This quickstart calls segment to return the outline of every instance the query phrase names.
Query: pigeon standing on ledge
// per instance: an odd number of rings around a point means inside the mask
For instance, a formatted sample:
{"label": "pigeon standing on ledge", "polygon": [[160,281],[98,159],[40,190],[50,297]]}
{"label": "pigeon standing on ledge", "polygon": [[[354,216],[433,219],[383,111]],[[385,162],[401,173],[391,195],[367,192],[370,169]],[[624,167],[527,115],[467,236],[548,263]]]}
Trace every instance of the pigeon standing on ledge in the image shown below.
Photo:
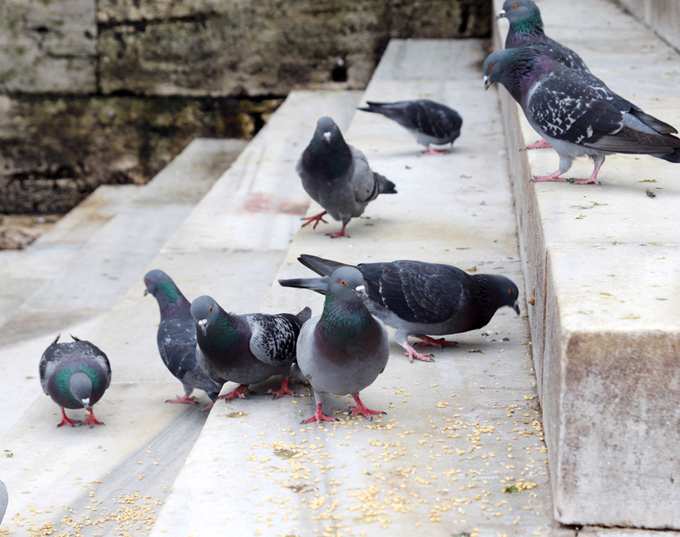
{"label": "pigeon standing on ledge", "polygon": [[[504,276],[484,274],[470,275],[453,266],[415,261],[396,261],[380,263],[363,263],[356,266],[363,276],[367,289],[366,305],[371,313],[397,330],[395,338],[411,360],[432,361],[432,355],[417,352],[408,342],[408,336],[418,337],[423,345],[441,347],[456,344],[443,338],[435,339],[428,335],[445,335],[464,332],[481,328],[489,322],[499,308],[506,306],[511,307],[519,314],[517,285]],[[320,275],[329,275],[338,268],[349,265],[303,253],[297,260]],[[309,288],[309,279],[292,279],[279,281],[282,286]]]}
{"label": "pigeon standing on ledge", "polygon": [[260,383],[276,375],[283,375],[284,379],[279,390],[273,392],[275,397],[293,394],[288,387],[288,376],[295,359],[296,341],[302,325],[311,315],[311,309],[305,308],[296,315],[286,313],[273,315],[263,314],[238,315],[225,312],[214,299],[208,296],[203,296],[194,300],[191,305],[191,315],[195,319],[199,349],[199,363],[210,377],[216,379],[223,384],[229,381],[239,383],[238,388],[219,398],[229,400],[237,398],[244,398],[247,392],[247,385]]}
{"label": "pigeon standing on ledge", "polygon": [[337,124],[330,117],[323,117],[319,119],[313,136],[297,164],[297,170],[304,188],[311,198],[324,208],[322,212],[304,219],[303,227],[313,223],[313,230],[321,222],[327,222],[322,218],[329,213],[334,219],[342,222],[342,227],[340,231],[328,235],[332,238],[347,237],[346,226],[352,218],[361,216],[369,202],[373,201],[381,194],[397,194],[395,184],[383,176],[372,171],[364,154],[352,146],[347,144]]}
{"label": "pigeon standing on ledge", "polygon": [[575,157],[589,156],[594,162],[593,174],[588,178],[574,180],[580,184],[598,184],[599,171],[608,153],[645,154],[675,163],[680,162],[680,139],[665,131],[672,127],[644,113],[613,92],[597,78],[566,67],[544,53],[540,48],[531,46],[494,52],[486,58],[483,69],[485,89],[496,83],[502,84],[521,107],[531,126],[551,144],[560,157],[559,169],[549,175],[533,177],[535,181],[565,181],[562,177],[570,168]]}
{"label": "pigeon standing on ledge", "polygon": [[372,316],[364,304],[365,282],[360,272],[354,267],[340,267],[327,277],[307,280],[303,287],[323,293],[326,297],[322,314],[311,319],[303,325],[297,344],[297,362],[302,373],[311,385],[315,396],[316,408],[314,415],[302,422],[309,423],[335,420],[323,412],[322,394],[352,395],[356,404],[351,410],[352,414],[367,417],[384,413],[366,407],[360,397],[359,392],[373,383],[385,368],[389,355],[388,336],[382,324]]}
{"label": "pigeon standing on ledge", "polygon": [[425,147],[424,154],[437,154],[448,153],[448,150],[430,148],[431,145],[441,145],[452,144],[459,137],[462,125],[462,118],[456,111],[445,105],[426,99],[420,99],[385,103],[368,101],[366,106],[358,109],[362,111],[380,114],[396,122],[414,135],[418,143]]}
{"label": "pigeon standing on ledge", "polygon": [[80,423],[69,418],[64,409],[87,409],[87,417],[82,423],[89,426],[103,425],[94,414],[93,407],[101,398],[111,382],[111,370],[108,358],[100,349],[91,343],[72,336],[73,342],[59,343],[59,335],[46,350],[41,357],[39,367],[40,380],[44,392],[60,406],[63,420],[56,426],[60,427],[66,425],[73,427]]}
{"label": "pigeon standing on ledge", "polygon": [[214,404],[222,388],[222,384],[209,377],[200,367],[197,360],[197,344],[195,323],[190,311],[190,304],[174,282],[165,272],[156,269],[149,272],[143,277],[146,289],[144,294],[151,294],[157,301],[160,312],[160,321],[157,333],[157,345],[163,362],[170,372],[183,384],[184,396],[179,396],[172,400],[166,400],[166,403],[189,404],[199,404],[191,393],[196,389],[204,390]]}

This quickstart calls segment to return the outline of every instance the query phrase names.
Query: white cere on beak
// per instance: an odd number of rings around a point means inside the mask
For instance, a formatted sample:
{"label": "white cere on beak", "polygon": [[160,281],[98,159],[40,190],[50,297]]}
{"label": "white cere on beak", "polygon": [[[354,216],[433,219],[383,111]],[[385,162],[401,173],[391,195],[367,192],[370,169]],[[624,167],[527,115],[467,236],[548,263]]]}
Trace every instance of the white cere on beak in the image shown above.
{"label": "white cere on beak", "polygon": [[201,319],[197,321],[197,323],[201,329],[204,335],[206,334],[208,321],[207,319]]}
{"label": "white cere on beak", "polygon": [[355,288],[356,290],[357,291],[361,293],[365,292],[365,287],[364,285],[360,285]]}
{"label": "white cere on beak", "polygon": [[327,141],[325,142],[330,143],[332,135],[333,134],[329,131],[325,131],[322,136]]}
{"label": "white cere on beak", "polygon": [[485,90],[489,88],[490,84],[489,79],[487,75],[484,75],[483,80]]}
{"label": "white cere on beak", "polygon": [[506,16],[506,11],[504,10],[502,10],[497,13],[496,18],[497,19],[505,18]]}

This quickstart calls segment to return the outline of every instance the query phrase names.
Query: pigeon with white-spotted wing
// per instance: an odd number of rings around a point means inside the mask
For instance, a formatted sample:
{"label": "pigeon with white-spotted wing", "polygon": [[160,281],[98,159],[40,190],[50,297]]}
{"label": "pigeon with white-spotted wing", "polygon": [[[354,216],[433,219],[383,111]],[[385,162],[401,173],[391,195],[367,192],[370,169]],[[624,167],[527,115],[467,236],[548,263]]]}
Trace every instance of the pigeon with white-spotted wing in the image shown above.
{"label": "pigeon with white-spotted wing", "polygon": [[203,390],[214,403],[223,387],[221,383],[209,377],[198,364],[197,355],[197,343],[195,323],[190,311],[190,303],[172,279],[163,271],[155,269],[150,271],[144,276],[145,294],[151,294],[157,301],[160,313],[160,321],[157,333],[157,346],[163,362],[173,376],[181,382],[184,389],[184,395],[171,400],[166,400],[166,403],[191,404],[199,404],[192,394],[195,389]]}
{"label": "pigeon with white-spotted wing", "polygon": [[483,69],[485,88],[497,83],[502,84],[519,104],[532,127],[551,144],[560,157],[560,168],[552,174],[534,177],[534,181],[563,181],[562,175],[569,170],[574,159],[580,156],[588,156],[594,161],[594,168],[591,177],[574,181],[581,184],[597,184],[599,171],[608,153],[645,154],[675,163],[680,162],[680,139],[665,131],[663,122],[631,109],[630,103],[613,92],[597,78],[568,68],[543,53],[540,48],[531,46],[494,52],[486,58]]}
{"label": "pigeon with white-spotted wing", "polygon": [[39,374],[43,391],[61,408],[62,419],[58,426],[76,426],[79,422],[73,420],[66,415],[65,409],[86,409],[87,415],[82,423],[89,426],[103,425],[95,416],[93,407],[101,398],[111,382],[111,369],[109,361],[105,353],[91,342],[82,340],[72,336],[72,342],[60,343],[58,336],[44,352],[39,363]]}
{"label": "pigeon with white-spotted wing", "polygon": [[[499,308],[506,306],[513,308],[519,315],[518,288],[510,279],[500,275],[480,274],[470,275],[455,267],[448,265],[406,260],[389,262],[361,263],[356,266],[365,279],[367,294],[366,305],[371,313],[397,330],[395,338],[411,360],[432,361],[432,356],[417,352],[408,342],[408,336],[418,337],[423,344],[439,347],[454,344],[441,338],[435,339],[427,336],[455,334],[481,328],[489,322]],[[310,255],[304,254],[297,259],[304,265],[320,275],[329,275],[339,267],[350,265]],[[292,287],[308,287],[307,279],[279,280],[280,285]]]}
{"label": "pigeon with white-spotted wing", "polygon": [[425,147],[425,154],[438,154],[446,151],[430,148],[431,145],[440,145],[452,144],[459,137],[463,121],[458,112],[443,104],[427,99],[420,99],[392,102],[383,102],[367,101],[366,106],[358,108],[362,111],[380,114],[396,122],[414,135],[417,142]]}
{"label": "pigeon with white-spotted wing", "polygon": [[349,236],[346,231],[347,225],[351,219],[362,215],[367,205],[381,194],[396,194],[395,184],[383,176],[371,170],[365,155],[359,150],[346,142],[337,124],[330,117],[323,117],[318,120],[314,135],[297,163],[297,171],[302,181],[303,187],[313,200],[323,207],[324,211],[304,219],[303,227],[313,223],[314,230],[319,222],[326,222],[323,218],[328,213],[336,220],[342,222],[342,230],[328,235],[333,238]]}
{"label": "pigeon with white-spotted wing", "polygon": [[258,313],[241,315],[225,312],[214,299],[208,296],[203,296],[194,300],[191,305],[191,314],[195,322],[199,349],[198,359],[201,366],[211,378],[217,379],[222,384],[229,381],[239,383],[238,387],[220,398],[230,400],[239,397],[245,397],[248,385],[261,383],[276,375],[283,375],[284,379],[279,390],[273,392],[275,397],[292,394],[288,386],[288,376],[295,359],[296,342],[301,326],[311,315],[311,309],[305,308],[296,315],[285,313],[272,315]]}

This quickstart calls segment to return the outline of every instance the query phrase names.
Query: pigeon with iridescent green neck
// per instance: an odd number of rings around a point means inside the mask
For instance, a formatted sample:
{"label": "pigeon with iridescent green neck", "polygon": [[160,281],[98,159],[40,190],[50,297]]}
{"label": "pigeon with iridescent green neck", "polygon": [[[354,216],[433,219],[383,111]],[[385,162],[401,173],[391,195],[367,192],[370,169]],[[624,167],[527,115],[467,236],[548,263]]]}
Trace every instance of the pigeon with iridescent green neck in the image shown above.
{"label": "pigeon with iridescent green neck", "polygon": [[381,322],[372,316],[364,304],[366,282],[357,268],[345,266],[339,268],[326,277],[305,280],[305,288],[323,293],[326,297],[322,314],[311,319],[303,325],[297,344],[297,362],[302,373],[312,386],[316,404],[315,414],[302,423],[329,421],[335,420],[323,412],[323,394],[352,395],[356,404],[351,410],[352,414],[367,417],[384,413],[366,407],[360,397],[360,392],[373,383],[386,366],[389,355],[388,336]]}
{"label": "pigeon with iridescent green neck", "polygon": [[160,321],[157,333],[157,345],[163,362],[170,372],[183,384],[184,396],[179,396],[172,400],[166,400],[167,403],[190,404],[199,404],[192,394],[195,389],[203,390],[213,402],[217,399],[223,384],[209,377],[198,364],[197,355],[197,343],[195,323],[190,311],[190,303],[170,277],[162,270],[151,270],[144,276],[145,294],[152,294],[157,301],[160,312]]}
{"label": "pigeon with iridescent green neck", "polygon": [[208,296],[201,296],[191,303],[191,314],[196,324],[197,338],[199,348],[198,359],[201,366],[208,375],[222,383],[231,381],[240,384],[237,388],[220,398],[227,400],[245,397],[248,385],[261,383],[276,375],[283,375],[284,379],[279,390],[273,392],[275,397],[292,394],[288,386],[288,378],[291,367],[294,362],[296,341],[302,324],[310,317],[311,311],[306,307],[296,315],[285,313],[272,315],[258,313],[241,315],[225,312],[214,299]]}
{"label": "pigeon with iridescent green neck", "polygon": [[90,342],[71,336],[72,342],[59,343],[59,335],[46,350],[41,357],[39,367],[40,382],[45,393],[61,408],[62,419],[58,427],[66,425],[74,426],[80,423],[69,418],[64,409],[86,409],[87,415],[82,423],[91,426],[104,424],[95,417],[93,407],[101,398],[111,382],[111,369],[109,361],[103,351]]}

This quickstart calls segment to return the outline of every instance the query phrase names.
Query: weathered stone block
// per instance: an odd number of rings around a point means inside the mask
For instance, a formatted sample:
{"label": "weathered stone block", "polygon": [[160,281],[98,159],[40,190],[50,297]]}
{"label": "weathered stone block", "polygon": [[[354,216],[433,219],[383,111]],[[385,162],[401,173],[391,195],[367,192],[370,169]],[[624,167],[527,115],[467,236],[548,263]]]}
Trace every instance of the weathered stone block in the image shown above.
{"label": "weathered stone block", "polygon": [[95,18],[95,0],[3,0],[0,4],[0,91],[39,93],[48,92],[90,93],[96,90],[96,46],[97,30]]}
{"label": "weathered stone block", "polygon": [[672,45],[677,48],[680,48],[680,4],[675,0],[619,0],[622,5],[634,15],[655,31]]}

